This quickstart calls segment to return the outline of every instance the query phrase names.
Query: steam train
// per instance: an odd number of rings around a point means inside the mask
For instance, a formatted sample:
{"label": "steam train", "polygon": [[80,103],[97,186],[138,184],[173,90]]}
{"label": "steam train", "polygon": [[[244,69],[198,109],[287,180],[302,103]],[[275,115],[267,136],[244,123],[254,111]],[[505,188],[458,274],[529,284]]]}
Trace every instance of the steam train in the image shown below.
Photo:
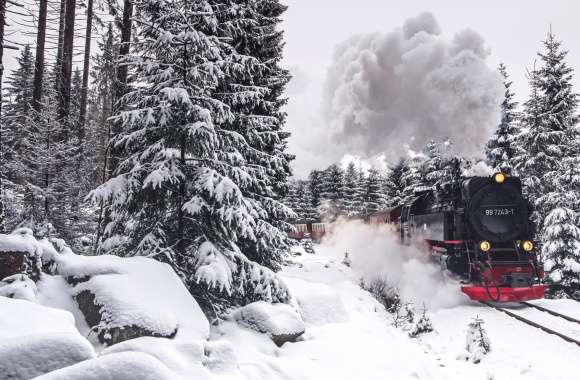
{"label": "steam train", "polygon": [[461,291],[475,301],[516,302],[544,298],[543,267],[538,263],[536,248],[533,240],[535,228],[530,219],[531,209],[529,202],[523,197],[520,179],[497,173],[490,177],[476,177],[464,178],[416,193],[412,200],[404,204],[365,216],[365,222],[376,225],[389,224],[397,230],[404,245],[420,242],[444,270],[448,270],[461,278]]}
{"label": "steam train", "polygon": [[390,223],[396,226],[402,242],[408,244],[421,241],[441,266],[462,278],[461,290],[473,300],[501,302],[516,302],[544,298],[545,286],[542,282],[544,274],[542,267],[538,262],[536,249],[533,240],[535,228],[530,219],[531,209],[529,202],[522,196],[522,187],[519,178],[497,173],[490,177],[472,177],[450,182],[436,188],[420,192],[408,203],[367,216],[367,221],[372,224]]}

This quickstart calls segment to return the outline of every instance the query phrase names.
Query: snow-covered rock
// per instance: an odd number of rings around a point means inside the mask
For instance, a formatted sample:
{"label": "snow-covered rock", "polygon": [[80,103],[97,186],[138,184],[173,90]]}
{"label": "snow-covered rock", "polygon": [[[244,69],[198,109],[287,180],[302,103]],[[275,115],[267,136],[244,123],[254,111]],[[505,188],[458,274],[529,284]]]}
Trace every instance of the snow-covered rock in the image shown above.
{"label": "snow-covered rock", "polygon": [[61,256],[57,261],[57,272],[68,278],[73,285],[72,292],[89,326],[98,328],[100,340],[107,344],[114,344],[125,340],[142,336],[151,336],[194,339],[206,339],[209,334],[209,323],[195,300],[169,265],[150,259],[141,257],[123,258],[107,255],[91,257],[79,256],[69,253]]}
{"label": "snow-covered rock", "polygon": [[36,303],[38,290],[35,283],[25,274],[16,274],[5,278],[0,283],[0,296],[26,300]]}
{"label": "snow-covered rock", "polygon": [[339,294],[329,286],[324,284],[311,282],[296,278],[284,278],[296,303],[303,321],[308,324],[317,325],[324,325],[330,323],[337,323],[344,322],[348,320],[347,314]]}
{"label": "snow-covered rock", "polygon": [[25,273],[35,280],[37,280],[41,271],[41,260],[42,250],[39,246],[30,229],[26,228],[21,228],[16,230],[12,234],[6,235],[0,235],[0,280],[18,273]]}
{"label": "snow-covered rock", "polygon": [[63,368],[94,357],[95,353],[90,343],[77,333],[54,333],[50,334],[31,335],[15,338],[0,340],[0,379],[19,379],[26,380],[58,369]]}
{"label": "snow-covered rock", "polygon": [[23,300],[0,297],[0,343],[12,338],[20,338],[30,335],[37,335],[55,333],[61,333],[78,334],[73,315],[67,311],[46,307],[38,304]]}
{"label": "snow-covered rock", "polygon": [[233,313],[233,317],[240,325],[268,335],[273,340],[276,345],[280,346],[287,342],[293,342],[306,331],[304,324],[294,309],[290,306],[286,304],[270,304],[262,301],[258,301],[245,306],[238,309]]}
{"label": "snow-covered rock", "polygon": [[122,352],[109,355],[100,356],[96,358],[78,363],[74,365],[51,372],[37,378],[35,380],[100,380],[104,379],[111,380],[177,380],[181,378],[171,371],[161,362],[153,356],[139,352]]}

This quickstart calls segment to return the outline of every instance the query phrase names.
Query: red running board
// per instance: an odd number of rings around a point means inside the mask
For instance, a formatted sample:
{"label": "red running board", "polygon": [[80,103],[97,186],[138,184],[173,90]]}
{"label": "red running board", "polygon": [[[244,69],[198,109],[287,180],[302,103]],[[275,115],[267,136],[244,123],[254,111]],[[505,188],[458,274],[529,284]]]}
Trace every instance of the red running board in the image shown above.
{"label": "red running board", "polygon": [[534,286],[521,288],[501,287],[497,288],[493,286],[488,287],[489,295],[485,287],[479,286],[462,286],[461,291],[467,295],[471,300],[491,302],[519,302],[544,298],[544,296],[546,285],[532,285]]}

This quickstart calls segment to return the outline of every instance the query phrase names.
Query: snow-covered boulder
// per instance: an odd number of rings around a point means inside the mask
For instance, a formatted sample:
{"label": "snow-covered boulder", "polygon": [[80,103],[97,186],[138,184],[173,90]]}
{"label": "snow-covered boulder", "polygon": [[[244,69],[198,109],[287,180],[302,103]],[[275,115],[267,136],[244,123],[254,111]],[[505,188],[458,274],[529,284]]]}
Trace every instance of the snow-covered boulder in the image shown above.
{"label": "snow-covered boulder", "polygon": [[41,257],[42,251],[38,245],[31,230],[27,228],[21,228],[8,235],[0,235],[0,280],[19,273],[24,273],[34,280],[39,278],[41,270]]}
{"label": "snow-covered boulder", "polygon": [[53,334],[30,335],[22,337],[7,339],[0,341],[0,378],[17,380],[18,379],[27,380],[58,369],[63,368],[94,357],[95,353],[90,343],[77,333],[51,333]]}
{"label": "snow-covered boulder", "polygon": [[122,352],[114,354],[101,356],[96,358],[78,363],[74,365],[51,372],[36,378],[36,380],[100,380],[104,379],[111,380],[175,380],[182,379],[170,370],[161,362],[153,356],[139,352]]}
{"label": "snow-covered boulder", "polygon": [[57,258],[57,272],[66,277],[73,287],[72,292],[90,328],[96,328],[100,342],[108,345],[143,336],[196,339],[206,339],[209,335],[209,323],[195,300],[169,265],[147,258],[140,257],[124,258],[107,255],[90,257],[75,255],[69,252]]}
{"label": "snow-covered boulder", "polygon": [[233,313],[233,317],[238,324],[269,336],[276,345],[280,346],[287,342],[293,342],[305,332],[305,326],[301,319],[294,309],[290,305],[280,303],[274,304],[258,301],[245,306],[238,309]]}
{"label": "snow-covered boulder", "polygon": [[330,323],[338,323],[348,321],[346,310],[339,294],[329,286],[321,283],[315,283],[295,278],[284,278],[290,290],[300,315],[305,323],[315,325],[324,325]]}
{"label": "snow-covered boulder", "polygon": [[0,281],[0,296],[4,297],[20,299],[36,302],[38,290],[35,283],[25,274],[14,274],[16,275],[9,276]]}

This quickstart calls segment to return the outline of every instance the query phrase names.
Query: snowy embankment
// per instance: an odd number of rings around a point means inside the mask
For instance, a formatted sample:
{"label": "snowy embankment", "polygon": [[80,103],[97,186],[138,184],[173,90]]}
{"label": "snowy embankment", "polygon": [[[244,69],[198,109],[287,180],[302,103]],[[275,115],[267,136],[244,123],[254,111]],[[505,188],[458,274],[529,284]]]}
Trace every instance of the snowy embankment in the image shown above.
{"label": "snowy embankment", "polygon": [[[55,273],[42,275],[30,300],[23,300],[0,297],[0,374],[12,373],[11,378],[25,379],[40,375],[40,379],[211,379],[334,380],[359,378],[367,380],[407,379],[569,379],[575,376],[575,365],[580,359],[580,348],[508,317],[497,311],[469,301],[460,293],[455,282],[442,276],[440,272],[414,252],[398,247],[387,232],[371,230],[359,225],[348,225],[311,255],[302,251],[280,274],[293,296],[291,305],[255,303],[234,311],[224,321],[210,327],[193,300],[165,265],[144,259],[130,260],[108,257],[78,257],[64,246],[54,248],[46,241],[40,243],[41,254],[48,252]],[[425,306],[435,331],[410,338],[409,332],[394,322],[394,316],[368,292],[360,287],[361,279],[370,280],[380,276],[399,288],[403,302],[414,302],[417,312]],[[96,333],[100,326],[108,331],[121,325],[139,325],[143,331],[172,332],[169,338],[144,336],[119,342],[100,341]],[[486,354],[466,351],[467,326],[476,316],[483,320],[491,350]],[[100,324],[90,327],[76,296],[88,288],[104,309]],[[572,316],[580,315],[579,303],[562,300],[544,300],[537,303]],[[135,284],[146,290],[142,295],[134,289]],[[348,266],[343,263],[345,251],[349,253]],[[534,313],[524,309],[515,309],[520,313]],[[100,276],[113,281],[96,281]]]}

